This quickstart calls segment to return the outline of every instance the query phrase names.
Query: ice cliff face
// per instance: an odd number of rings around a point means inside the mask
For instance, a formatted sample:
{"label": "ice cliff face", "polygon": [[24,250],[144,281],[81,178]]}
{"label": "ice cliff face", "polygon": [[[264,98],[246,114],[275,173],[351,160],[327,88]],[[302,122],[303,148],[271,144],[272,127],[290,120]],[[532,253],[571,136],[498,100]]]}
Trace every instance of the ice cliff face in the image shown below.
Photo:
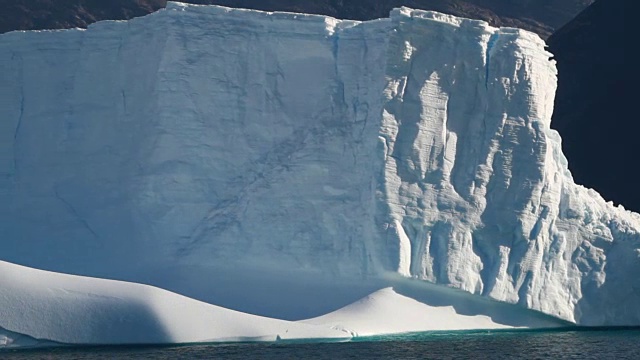
{"label": "ice cliff face", "polygon": [[574,184],[561,151],[559,135],[549,128],[556,82],[555,68],[539,37],[521,30],[491,28],[487,23],[403,8],[392,11],[390,18],[361,23],[316,16],[261,12],[172,3],[163,11],[127,22],[99,22],[85,31],[15,32],[0,37],[0,258],[52,270],[132,279],[145,269],[160,269],[167,264],[193,266],[213,264],[230,272],[246,267],[302,272],[312,281],[315,273],[331,274],[342,279],[399,275],[446,285],[534,309],[585,325],[640,325],[640,216],[605,202],[597,193]]}

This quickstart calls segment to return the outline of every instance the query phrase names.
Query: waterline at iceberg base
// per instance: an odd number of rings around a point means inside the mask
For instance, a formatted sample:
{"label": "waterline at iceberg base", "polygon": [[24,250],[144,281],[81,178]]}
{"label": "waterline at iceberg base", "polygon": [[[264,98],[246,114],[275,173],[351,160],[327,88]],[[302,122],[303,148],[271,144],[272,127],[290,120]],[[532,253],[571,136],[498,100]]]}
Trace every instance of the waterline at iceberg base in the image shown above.
{"label": "waterline at iceberg base", "polygon": [[[387,309],[390,303],[435,307],[452,305],[422,301],[397,290],[407,281],[468,295],[473,303],[495,300],[537,319],[540,312],[579,325],[640,325],[640,306],[640,216],[605,202],[596,192],[574,184],[561,151],[560,136],[549,127],[556,81],[555,67],[540,38],[522,30],[490,27],[483,22],[405,8],[393,10],[389,18],[359,23],[311,15],[275,13],[170,3],[167,9],[126,22],[102,21],[85,29],[0,34],[0,237],[2,260],[44,270],[148,284],[226,308],[289,321],[315,318],[302,324],[322,327],[339,318],[326,315],[349,304],[352,314],[365,309]],[[534,322],[497,320],[483,311],[454,312],[476,326],[536,326]],[[380,333],[381,328],[354,320],[330,326],[341,335]],[[35,338],[66,342],[34,333],[51,329],[18,329],[20,313],[11,312],[0,328]],[[35,302],[46,289],[35,286],[23,291]],[[272,336],[280,330],[226,337]],[[166,323],[155,311],[144,321]],[[93,286],[73,290],[83,294],[94,293]],[[183,339],[166,329],[170,341]],[[372,296],[369,308],[358,300]]]}

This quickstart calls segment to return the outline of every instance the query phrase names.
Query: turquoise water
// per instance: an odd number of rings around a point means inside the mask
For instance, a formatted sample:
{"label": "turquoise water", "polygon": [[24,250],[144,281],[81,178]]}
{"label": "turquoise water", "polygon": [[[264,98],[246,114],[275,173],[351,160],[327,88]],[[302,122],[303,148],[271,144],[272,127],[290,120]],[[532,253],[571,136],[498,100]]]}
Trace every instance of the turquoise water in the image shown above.
{"label": "turquoise water", "polygon": [[512,359],[516,358],[539,359],[640,359],[640,329],[564,330],[548,331],[485,331],[444,333],[440,332],[409,334],[393,336],[364,338],[344,343],[267,343],[212,344],[154,347],[88,347],[11,351],[0,351],[0,359],[38,359],[144,359]]}

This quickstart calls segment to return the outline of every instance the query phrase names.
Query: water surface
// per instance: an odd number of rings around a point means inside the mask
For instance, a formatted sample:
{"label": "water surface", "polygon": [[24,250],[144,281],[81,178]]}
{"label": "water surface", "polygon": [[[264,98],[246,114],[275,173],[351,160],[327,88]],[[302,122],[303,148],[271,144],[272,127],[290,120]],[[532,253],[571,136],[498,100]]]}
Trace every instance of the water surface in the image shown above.
{"label": "water surface", "polygon": [[28,360],[37,359],[91,360],[98,359],[299,359],[504,359],[522,358],[537,359],[640,359],[640,328],[628,329],[569,330],[557,331],[508,331],[460,332],[450,333],[436,332],[365,338],[343,343],[262,343],[206,344],[176,346],[96,347],[59,348],[12,351],[0,351],[0,358]]}

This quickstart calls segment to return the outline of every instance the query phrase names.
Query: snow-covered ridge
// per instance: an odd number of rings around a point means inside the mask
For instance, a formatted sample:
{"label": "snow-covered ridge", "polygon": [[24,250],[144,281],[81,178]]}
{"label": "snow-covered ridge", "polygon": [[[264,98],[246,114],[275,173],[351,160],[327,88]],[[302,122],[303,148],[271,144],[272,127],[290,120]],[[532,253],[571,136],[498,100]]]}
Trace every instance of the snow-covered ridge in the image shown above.
{"label": "snow-covered ridge", "polygon": [[[172,3],[165,10],[126,22],[98,22],[85,31],[13,32],[0,37],[0,258],[49,270],[149,283],[217,303],[221,281],[286,272],[288,276],[267,276],[270,287],[295,278],[303,285],[327,277],[345,282],[399,275],[440,284],[522,306],[585,325],[640,325],[640,225],[640,216],[605,202],[597,193],[574,184],[561,151],[559,135],[549,127],[556,81],[554,65],[537,35],[516,29],[497,29],[478,21],[404,8],[393,10],[389,18],[367,22],[344,21],[313,15],[273,13]],[[258,289],[235,287],[244,310],[260,313],[250,294]],[[303,302],[281,300],[283,313]],[[321,315],[301,306],[296,314]]]}

